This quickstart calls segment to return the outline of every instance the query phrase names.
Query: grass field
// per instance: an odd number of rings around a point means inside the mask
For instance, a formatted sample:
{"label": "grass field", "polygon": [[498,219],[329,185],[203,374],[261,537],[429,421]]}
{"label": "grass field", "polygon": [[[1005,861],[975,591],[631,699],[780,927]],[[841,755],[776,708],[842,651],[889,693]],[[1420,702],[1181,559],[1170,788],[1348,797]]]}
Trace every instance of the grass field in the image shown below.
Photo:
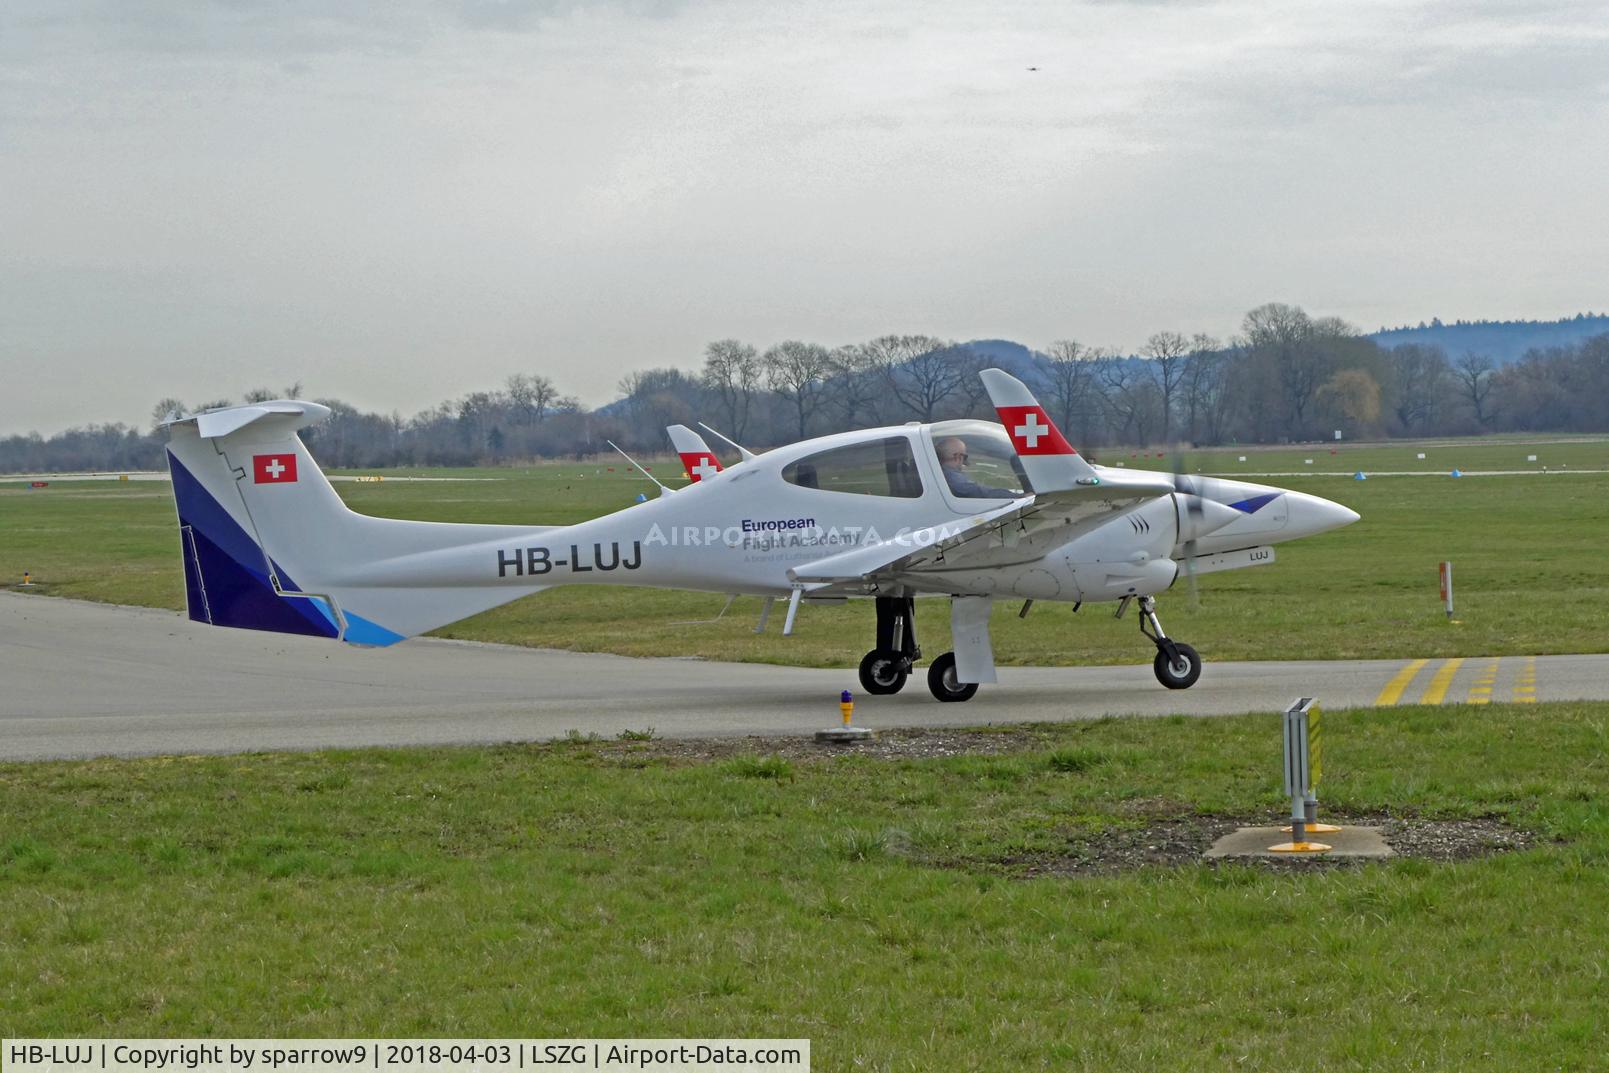
{"label": "grass field", "polygon": [[1242,865],[1150,867],[1090,878],[1025,878],[1024,862],[1065,856],[1084,840],[1192,813],[1254,823],[1278,816],[1279,735],[1274,717],[1105,721],[1029,729],[1005,755],[880,760],[843,754],[792,760],[749,754],[700,761],[637,742],[0,765],[0,1021],[7,1035],[224,1036],[810,1036],[817,1070],[1601,1069],[1609,1034],[1603,1014],[1609,933],[1609,704],[1343,711],[1326,716],[1326,811],[1499,818],[1535,836],[1529,850],[1451,863],[1411,860],[1287,873]]}
{"label": "grass field", "polygon": [[[1268,823],[1282,812],[1275,717],[1099,721],[962,734],[981,748],[962,755],[886,759],[850,753],[718,754],[651,740],[0,765],[0,1027],[7,1036],[809,1036],[818,1070],[1599,1069],[1609,1045],[1605,1008],[1609,919],[1609,703],[1369,709],[1326,714],[1323,798],[1328,816],[1500,821],[1530,835],[1530,849],[1470,859],[1285,870],[1191,863],[1059,876],[1103,840],[1160,841],[1171,822]],[[1211,659],[1510,654],[1608,650],[1603,525],[1609,475],[1552,471],[1609,469],[1609,445],[1583,441],[1341,448],[1338,454],[1247,452],[1249,469],[1304,474],[1271,481],[1348,503],[1364,520],[1340,532],[1281,546],[1276,566],[1202,578],[1197,609],[1181,586],[1162,600],[1163,622]],[[750,633],[757,600],[694,630],[676,622],[714,615],[723,597],[630,589],[558,590],[452,626],[448,635],[570,648],[849,666],[868,644],[870,607],[806,608],[795,638]],[[177,608],[183,599],[172,504],[165,484],[88,481],[36,490],[0,483],[0,579],[31,571],[48,594]],[[337,484],[354,509],[385,516],[528,524],[578,521],[630,503],[641,484],[592,465],[459,473],[491,481]],[[1001,660],[1020,664],[1148,661],[1133,621],[1041,603],[1025,622],[1003,605],[993,626]],[[1352,470],[1525,469],[1511,454],[1537,453],[1548,475],[1345,479]],[[1435,563],[1456,562],[1461,622],[1446,623],[1435,595]],[[940,652],[947,631],[937,602],[922,611],[925,648]]]}
{"label": "grass field", "polygon": [[[1580,471],[1609,468],[1609,440],[1565,439],[1542,441],[1479,440],[1355,447],[1247,451],[1246,468],[1226,452],[1199,456],[1209,470],[1301,472],[1305,457],[1329,473],[1277,478],[1274,483],[1326,496],[1359,510],[1364,520],[1339,532],[1279,546],[1274,566],[1202,577],[1196,607],[1183,583],[1159,600],[1164,626],[1212,660],[1538,654],[1609,651],[1601,610],[1609,599],[1609,560],[1603,553],[1609,474]],[[623,588],[557,589],[528,598],[439,631],[450,637],[642,655],[678,654],[819,666],[852,666],[870,644],[873,612],[867,603],[804,609],[794,638],[751,633],[760,601],[740,599],[723,621],[690,629],[682,623],[713,617],[725,601],[723,596]],[[56,483],[44,490],[0,483],[0,580],[14,585],[28,569],[48,594],[179,609],[184,601],[172,504],[165,484],[112,482]],[[581,520],[630,504],[644,482],[598,465],[553,465],[516,469],[430,472],[481,479],[446,483],[337,483],[353,508],[380,516],[547,525]],[[999,604],[992,628],[1002,664],[1144,663],[1152,657],[1132,618],[1113,622],[1108,604],[1073,613],[1069,605],[1039,603],[1028,620],[1018,620],[1015,605]],[[1364,470],[1525,469],[1529,453],[1551,472],[1520,476],[1380,477],[1361,482],[1333,474]],[[918,633],[932,655],[947,648],[947,610],[934,600],[921,606]],[[1447,623],[1436,595],[1436,563],[1454,561],[1459,621]]]}
{"label": "grass field", "polygon": [[1487,437],[1362,443],[1316,443],[1293,446],[1222,447],[1186,450],[1177,461],[1173,456],[1157,457],[1157,451],[1120,448],[1101,453],[1098,460],[1105,464],[1162,469],[1175,467],[1227,476],[1275,473],[1311,473],[1351,475],[1360,470],[1366,473],[1449,473],[1455,468],[1465,471],[1554,473],[1574,469],[1609,469],[1609,438],[1598,436],[1495,436]]}

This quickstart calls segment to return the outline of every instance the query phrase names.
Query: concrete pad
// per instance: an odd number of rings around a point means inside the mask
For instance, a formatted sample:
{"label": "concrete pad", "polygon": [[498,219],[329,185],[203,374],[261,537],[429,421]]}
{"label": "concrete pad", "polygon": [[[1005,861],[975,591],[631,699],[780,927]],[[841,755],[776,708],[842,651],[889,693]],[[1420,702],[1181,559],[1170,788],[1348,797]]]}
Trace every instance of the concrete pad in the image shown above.
{"label": "concrete pad", "polygon": [[1321,853],[1271,852],[1268,847],[1290,841],[1292,835],[1278,827],[1242,827],[1218,839],[1203,855],[1205,859],[1261,858],[1286,860],[1319,857],[1330,859],[1345,858],[1385,859],[1396,855],[1385,841],[1381,827],[1347,826],[1338,831],[1311,836],[1308,840],[1321,842],[1332,847],[1329,851]]}
{"label": "concrete pad", "polygon": [[817,742],[840,744],[850,744],[875,740],[878,736],[878,731],[864,727],[850,726],[837,726],[816,731],[814,737]]}

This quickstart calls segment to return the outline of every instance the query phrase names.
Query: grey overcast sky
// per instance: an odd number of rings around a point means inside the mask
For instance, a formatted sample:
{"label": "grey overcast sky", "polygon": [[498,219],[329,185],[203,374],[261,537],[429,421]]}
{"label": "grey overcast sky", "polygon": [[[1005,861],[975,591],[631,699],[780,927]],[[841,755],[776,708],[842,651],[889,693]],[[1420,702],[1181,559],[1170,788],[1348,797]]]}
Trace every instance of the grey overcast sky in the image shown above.
{"label": "grey overcast sky", "polygon": [[403,414],[534,371],[596,406],[628,369],[667,364],[695,368],[709,340],[850,342],[894,331],[1136,348],[1156,329],[1233,334],[1247,309],[1277,299],[1371,329],[1431,317],[1549,317],[1609,306],[1609,10],[1600,2],[893,2],[464,2],[4,0],[0,19],[0,434],[110,420],[143,424],[160,396],[195,403],[301,380],[310,394]]}

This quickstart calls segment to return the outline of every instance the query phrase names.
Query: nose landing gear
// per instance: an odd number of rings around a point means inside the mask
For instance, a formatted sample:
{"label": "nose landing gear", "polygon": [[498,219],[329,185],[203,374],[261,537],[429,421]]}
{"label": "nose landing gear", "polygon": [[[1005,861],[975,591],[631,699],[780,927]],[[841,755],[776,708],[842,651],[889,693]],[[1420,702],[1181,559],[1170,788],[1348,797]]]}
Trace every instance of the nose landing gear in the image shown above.
{"label": "nose landing gear", "polygon": [[[1154,673],[1160,683],[1170,689],[1185,689],[1195,684],[1201,674],[1202,660],[1194,648],[1187,644],[1175,641],[1165,634],[1155,613],[1153,596],[1138,597],[1141,630],[1158,648],[1153,664]],[[1130,598],[1125,598],[1120,604],[1118,614],[1125,610]]]}

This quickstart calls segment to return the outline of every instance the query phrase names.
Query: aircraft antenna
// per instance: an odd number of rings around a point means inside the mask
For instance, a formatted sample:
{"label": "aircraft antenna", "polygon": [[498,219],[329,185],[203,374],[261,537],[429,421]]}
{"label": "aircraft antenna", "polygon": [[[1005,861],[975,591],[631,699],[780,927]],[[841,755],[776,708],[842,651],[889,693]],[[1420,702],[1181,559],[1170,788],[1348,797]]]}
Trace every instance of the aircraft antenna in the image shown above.
{"label": "aircraft antenna", "polygon": [[610,440],[606,440],[606,443],[620,454],[635,468],[644,476],[660,488],[662,495],[674,491],[663,484],[621,448]]}
{"label": "aircraft antenna", "polygon": [[710,426],[700,421],[698,425],[740,452],[742,459],[746,461],[756,457],[754,453]]}

